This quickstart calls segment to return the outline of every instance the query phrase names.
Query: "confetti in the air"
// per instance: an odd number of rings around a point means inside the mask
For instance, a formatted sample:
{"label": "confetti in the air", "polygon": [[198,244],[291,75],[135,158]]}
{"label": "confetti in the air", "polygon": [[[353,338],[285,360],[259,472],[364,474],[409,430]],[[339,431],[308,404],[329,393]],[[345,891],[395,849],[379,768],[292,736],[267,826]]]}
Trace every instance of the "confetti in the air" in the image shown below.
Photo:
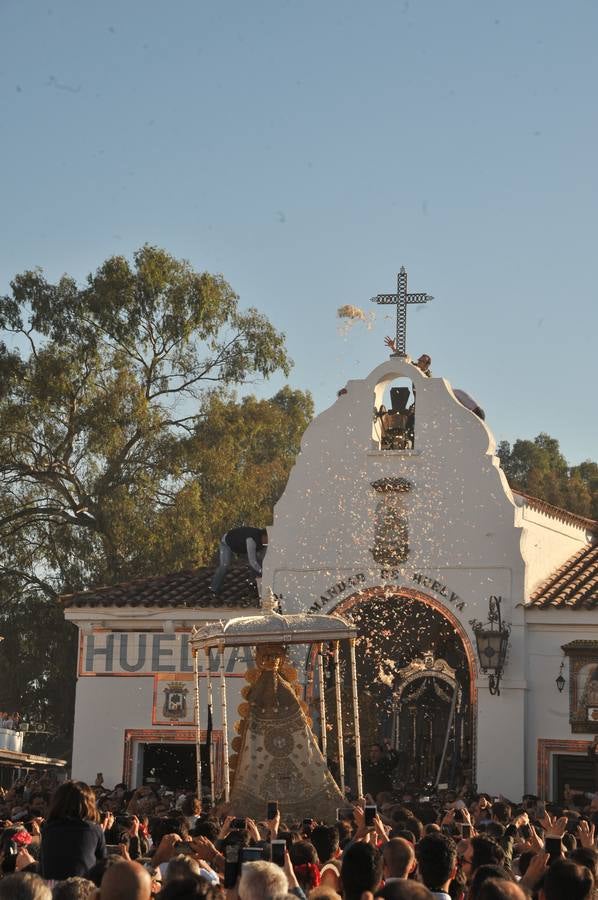
{"label": "confetti in the air", "polygon": [[344,320],[342,325],[340,326],[339,331],[342,335],[346,335],[356,322],[363,322],[370,331],[373,326],[374,320],[374,312],[366,313],[360,308],[351,304],[345,304],[337,309],[337,318]]}

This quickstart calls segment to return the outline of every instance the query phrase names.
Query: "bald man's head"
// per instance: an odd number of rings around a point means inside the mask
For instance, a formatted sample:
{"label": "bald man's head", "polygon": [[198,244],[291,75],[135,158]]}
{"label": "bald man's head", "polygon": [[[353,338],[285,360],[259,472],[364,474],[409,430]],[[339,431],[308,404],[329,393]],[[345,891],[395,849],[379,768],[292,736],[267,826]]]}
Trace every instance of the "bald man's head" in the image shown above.
{"label": "bald man's head", "polygon": [[100,900],[151,900],[151,878],[149,872],[137,863],[123,860],[109,867],[103,876],[100,888]]}
{"label": "bald man's head", "polygon": [[403,838],[398,837],[390,839],[383,847],[382,850],[385,878],[407,878],[410,873],[415,867],[415,855],[413,845]]}

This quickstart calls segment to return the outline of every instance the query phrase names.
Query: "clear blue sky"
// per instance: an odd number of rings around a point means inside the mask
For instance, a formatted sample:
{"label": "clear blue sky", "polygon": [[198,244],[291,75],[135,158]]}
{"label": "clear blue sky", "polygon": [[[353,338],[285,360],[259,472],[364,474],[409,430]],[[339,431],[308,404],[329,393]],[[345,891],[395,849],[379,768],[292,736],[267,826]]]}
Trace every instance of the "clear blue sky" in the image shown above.
{"label": "clear blue sky", "polygon": [[432,292],[435,301],[410,313],[408,352],[433,356],[433,370],[478,399],[497,438],[533,437],[543,429],[559,439],[569,462],[598,457],[596,245],[598,129],[596,114],[598,4],[593,0],[395,0],[290,0],[170,0],[45,0],[0,0],[0,92],[2,135],[0,291],[15,273],[40,264],[52,279],[66,271],[81,279],[112,253],[128,254],[146,242],[158,244],[200,268],[223,273],[247,305],[257,305],[285,333],[295,364],[290,383],[313,392],[318,410],[326,407],[349,378],[364,376],[387,355],[382,341],[394,324],[379,312],[372,331],[359,324],[346,336],[339,335],[335,309],[346,302],[365,308],[372,294],[393,290],[399,265],[408,268],[410,289]]}

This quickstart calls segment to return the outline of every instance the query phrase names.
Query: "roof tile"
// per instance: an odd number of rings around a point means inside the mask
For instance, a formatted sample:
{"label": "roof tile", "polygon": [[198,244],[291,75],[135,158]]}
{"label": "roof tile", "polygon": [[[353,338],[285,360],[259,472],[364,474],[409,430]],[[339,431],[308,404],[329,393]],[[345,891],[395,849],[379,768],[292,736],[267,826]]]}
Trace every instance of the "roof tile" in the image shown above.
{"label": "roof tile", "polygon": [[259,608],[260,601],[254,573],[247,565],[239,564],[230,567],[225,577],[221,591],[216,595],[209,590],[214,567],[205,567],[136,579],[110,586],[106,586],[61,596],[60,600],[65,608],[100,607],[122,607],[223,608]]}
{"label": "roof tile", "polygon": [[598,608],[598,543],[593,543],[580,550],[550,575],[536,590],[531,596],[527,605],[536,608],[570,608],[589,609]]}

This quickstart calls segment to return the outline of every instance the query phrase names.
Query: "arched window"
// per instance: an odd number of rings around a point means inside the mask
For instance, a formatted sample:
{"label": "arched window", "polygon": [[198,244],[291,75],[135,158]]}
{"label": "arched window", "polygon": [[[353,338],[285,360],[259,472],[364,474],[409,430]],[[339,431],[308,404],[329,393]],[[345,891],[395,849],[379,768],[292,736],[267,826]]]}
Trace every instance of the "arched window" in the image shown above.
{"label": "arched window", "polygon": [[398,378],[391,382],[383,383],[377,386],[375,397],[375,406],[373,436],[380,449],[409,450],[415,448],[415,391],[412,381],[407,378]]}

